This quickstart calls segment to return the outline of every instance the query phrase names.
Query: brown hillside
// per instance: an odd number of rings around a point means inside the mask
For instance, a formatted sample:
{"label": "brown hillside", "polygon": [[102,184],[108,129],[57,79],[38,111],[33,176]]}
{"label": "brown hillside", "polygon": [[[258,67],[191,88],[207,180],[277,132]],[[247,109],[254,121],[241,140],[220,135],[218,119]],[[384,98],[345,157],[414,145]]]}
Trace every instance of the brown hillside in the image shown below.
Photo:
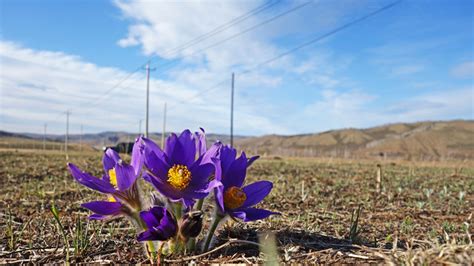
{"label": "brown hillside", "polygon": [[364,129],[347,129],[337,130],[315,134],[288,136],[269,135],[260,137],[237,140],[237,147],[256,153],[269,155],[314,157],[323,156],[351,158],[368,158],[381,157],[414,160],[472,159],[474,159],[474,121],[460,121],[404,123],[393,124]]}

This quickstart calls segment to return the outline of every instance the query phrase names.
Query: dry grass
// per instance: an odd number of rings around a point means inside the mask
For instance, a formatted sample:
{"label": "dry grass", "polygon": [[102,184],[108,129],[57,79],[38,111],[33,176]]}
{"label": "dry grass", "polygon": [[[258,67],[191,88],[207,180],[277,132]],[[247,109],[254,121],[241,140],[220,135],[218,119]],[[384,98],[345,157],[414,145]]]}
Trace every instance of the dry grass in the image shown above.
{"label": "dry grass", "polygon": [[[275,262],[327,263],[331,262],[354,263],[433,264],[448,264],[452,263],[472,265],[474,258],[471,230],[474,196],[474,169],[456,164],[444,166],[382,163],[383,177],[381,194],[375,192],[376,162],[356,162],[319,160],[279,159],[261,159],[250,169],[249,182],[266,178],[274,182],[274,190],[260,207],[280,211],[283,215],[248,224],[230,221],[220,230],[212,251],[205,255],[191,254],[164,258],[167,262],[234,263],[262,263],[270,258],[259,250],[259,240],[268,239],[267,234],[271,233],[275,239],[278,258]],[[122,219],[105,223],[86,220],[88,212],[80,207],[80,203],[97,199],[99,195],[77,184],[67,172],[65,159],[62,154],[1,151],[0,156],[0,228],[0,263],[52,263],[66,260],[65,243],[49,210],[49,206],[54,202],[60,212],[60,220],[66,232],[71,262],[105,262],[134,263],[147,262],[139,243],[134,239],[135,229]],[[100,154],[90,153],[85,155],[71,154],[70,160],[96,174],[101,173]],[[361,210],[357,225],[351,216],[360,205]],[[143,183],[144,190],[151,189]]]}

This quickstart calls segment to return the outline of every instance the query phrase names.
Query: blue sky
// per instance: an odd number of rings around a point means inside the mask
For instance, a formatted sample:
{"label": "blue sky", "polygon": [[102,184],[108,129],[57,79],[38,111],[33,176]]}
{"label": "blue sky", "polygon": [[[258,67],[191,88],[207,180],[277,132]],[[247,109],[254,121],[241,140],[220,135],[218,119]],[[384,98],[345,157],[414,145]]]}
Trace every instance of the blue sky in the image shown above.
{"label": "blue sky", "polygon": [[[387,123],[453,119],[474,119],[474,5],[472,1],[455,0],[413,1],[405,0],[391,8],[315,43],[268,64],[259,65],[309,40],[327,33],[393,2],[384,0],[374,1],[304,1],[150,1],[122,0],[110,1],[74,0],[70,1],[48,0],[43,1],[3,0],[0,4],[0,75],[1,103],[0,124],[2,130],[21,132],[41,132],[45,122],[49,132],[61,134],[65,131],[65,110],[71,109],[71,133],[78,133],[82,124],[85,132],[98,132],[110,130],[138,131],[139,120],[145,117],[145,71],[133,72],[151,58],[151,65],[157,69],[151,73],[151,131],[161,131],[163,103],[169,106],[167,128],[174,131],[204,127],[208,132],[227,133],[229,126],[229,90],[231,73],[236,72],[235,133],[244,135],[281,134],[297,134],[352,127],[369,127]],[[270,7],[184,49],[175,49],[262,5]],[[294,11],[274,19],[292,8]]]}

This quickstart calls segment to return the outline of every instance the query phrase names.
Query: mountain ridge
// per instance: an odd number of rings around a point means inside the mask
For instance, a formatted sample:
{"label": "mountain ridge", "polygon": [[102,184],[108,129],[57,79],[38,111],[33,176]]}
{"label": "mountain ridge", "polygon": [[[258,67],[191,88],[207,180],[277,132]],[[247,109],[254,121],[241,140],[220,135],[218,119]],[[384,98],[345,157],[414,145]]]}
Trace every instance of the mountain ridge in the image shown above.
{"label": "mountain ridge", "polygon": [[[474,159],[474,120],[451,120],[447,121],[425,121],[410,123],[392,123],[366,128],[349,128],[330,130],[317,133],[311,133],[292,135],[286,135],[272,134],[260,136],[234,136],[235,147],[253,154],[260,154],[270,156],[326,157],[359,158],[377,158],[381,157],[413,160],[470,159]],[[83,134],[82,142],[91,146],[110,146],[122,142],[132,142],[137,135],[121,131],[115,132],[107,131],[94,134]],[[43,134],[25,133],[15,133],[0,131],[0,137],[11,137],[43,140]],[[208,144],[219,140],[225,143],[229,143],[230,139],[228,135],[218,134],[207,134]],[[46,138],[50,141],[60,142],[64,141],[64,135],[47,135]],[[69,135],[70,143],[77,143],[81,140],[81,136],[77,134]],[[150,133],[150,137],[159,143],[161,139],[161,133]]]}

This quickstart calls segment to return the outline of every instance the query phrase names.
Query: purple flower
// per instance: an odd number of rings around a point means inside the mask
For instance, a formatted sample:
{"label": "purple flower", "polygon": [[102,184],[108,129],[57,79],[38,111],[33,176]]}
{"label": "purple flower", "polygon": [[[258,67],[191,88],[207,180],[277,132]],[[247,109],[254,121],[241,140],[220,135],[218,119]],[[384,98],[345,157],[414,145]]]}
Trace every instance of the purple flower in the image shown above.
{"label": "purple flower", "polygon": [[131,164],[124,163],[118,154],[113,149],[107,149],[103,156],[103,160],[104,175],[100,178],[93,176],[86,172],[82,171],[74,164],[68,162],[69,171],[76,180],[83,185],[107,195],[107,200],[90,202],[80,205],[95,213],[88,218],[93,219],[101,219],[110,218],[124,214],[128,214],[132,210],[136,210],[140,209],[141,205],[136,182],[137,177],[140,175],[143,164],[143,154],[144,146],[140,137],[135,142],[132,153]]}
{"label": "purple flower", "polygon": [[202,134],[193,135],[189,130],[184,130],[179,136],[172,134],[167,138],[164,151],[157,146],[153,141],[143,138],[145,146],[145,158],[144,163],[148,171],[143,175],[144,179],[152,184],[159,192],[172,201],[182,201],[188,207],[193,205],[196,199],[201,199],[207,196],[212,189],[221,184],[215,180],[210,181],[210,177],[215,171],[215,165],[218,159],[208,155],[216,150],[214,147],[206,151],[205,142],[205,136]]}
{"label": "purple flower", "polygon": [[243,151],[240,157],[236,159],[236,150],[228,146],[221,146],[219,152],[221,171],[215,178],[221,182],[223,186],[215,188],[215,193],[218,210],[221,215],[229,214],[229,215],[243,220],[246,222],[265,218],[273,214],[280,214],[278,213],[252,207],[262,201],[270,192],[273,186],[272,182],[266,181],[258,181],[243,187],[246,175],[247,168],[259,157],[257,156],[248,159]]}
{"label": "purple flower", "polygon": [[156,241],[154,240],[164,241],[176,236],[178,229],[176,220],[173,216],[167,209],[163,207],[155,206],[148,211],[144,211],[140,212],[140,217],[144,221],[148,229],[140,233],[137,237],[137,241],[150,241],[148,240]]}

